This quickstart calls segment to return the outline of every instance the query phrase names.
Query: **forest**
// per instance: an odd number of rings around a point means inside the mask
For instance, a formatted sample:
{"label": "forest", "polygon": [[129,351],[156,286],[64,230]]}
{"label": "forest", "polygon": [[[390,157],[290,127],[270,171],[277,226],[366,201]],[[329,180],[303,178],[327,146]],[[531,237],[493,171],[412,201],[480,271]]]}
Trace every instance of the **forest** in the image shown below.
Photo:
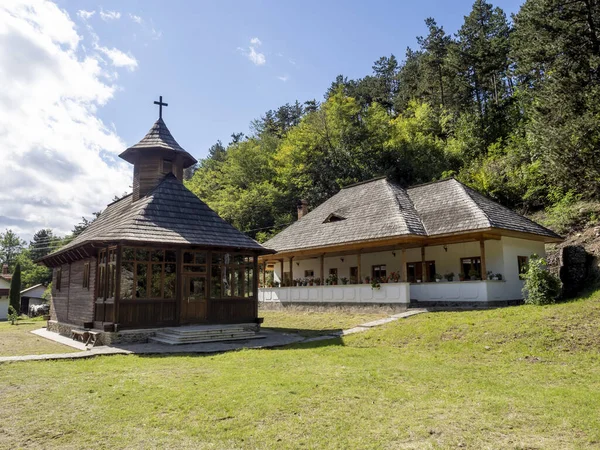
{"label": "forest", "polygon": [[[383,175],[407,186],[452,176],[504,205],[528,215],[540,211],[563,213],[570,205],[597,200],[600,193],[600,4],[595,0],[527,0],[512,18],[486,0],[476,0],[457,33],[451,36],[435,18],[425,18],[427,35],[417,37],[417,48],[408,48],[401,62],[393,55],[380,57],[372,66],[372,73],[357,80],[338,75],[320,101],[312,100],[285,105],[267,112],[252,122],[249,136],[234,132],[230,144],[215,143],[185,184],[219,214],[241,230],[262,242],[295,219],[297,201],[305,198],[313,209],[345,185]],[[555,228],[564,233],[568,223],[558,223]]]}

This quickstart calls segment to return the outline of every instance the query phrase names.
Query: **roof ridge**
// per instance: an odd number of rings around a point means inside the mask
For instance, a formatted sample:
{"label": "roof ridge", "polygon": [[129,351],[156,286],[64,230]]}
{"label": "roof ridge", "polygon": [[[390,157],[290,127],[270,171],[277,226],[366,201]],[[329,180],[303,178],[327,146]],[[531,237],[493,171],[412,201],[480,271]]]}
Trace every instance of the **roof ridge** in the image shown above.
{"label": "roof ridge", "polygon": [[340,188],[343,189],[349,188],[353,187],[373,182],[378,181],[383,179],[387,179],[387,174],[383,176],[377,177],[362,181],[343,186]]}
{"label": "roof ridge", "polygon": [[461,188],[466,195],[476,208],[485,218],[488,223],[489,228],[493,227],[492,220],[491,220],[489,215],[485,212],[485,210],[478,205],[469,192],[469,190],[472,190],[462,183],[457,180],[453,178],[452,178]]}
{"label": "roof ridge", "polygon": [[446,177],[441,179],[412,185],[406,188],[407,190],[420,187],[429,185],[448,181],[452,180],[459,181],[453,176],[449,176],[451,177]]}
{"label": "roof ridge", "polygon": [[403,209],[398,198],[398,195],[393,191],[392,186],[396,187],[402,191],[406,191],[402,187],[394,183],[387,179],[387,183],[385,183],[386,188],[391,195],[395,204],[397,207],[397,212],[400,219],[405,227],[412,232],[413,231],[407,222],[406,218],[402,212]]}

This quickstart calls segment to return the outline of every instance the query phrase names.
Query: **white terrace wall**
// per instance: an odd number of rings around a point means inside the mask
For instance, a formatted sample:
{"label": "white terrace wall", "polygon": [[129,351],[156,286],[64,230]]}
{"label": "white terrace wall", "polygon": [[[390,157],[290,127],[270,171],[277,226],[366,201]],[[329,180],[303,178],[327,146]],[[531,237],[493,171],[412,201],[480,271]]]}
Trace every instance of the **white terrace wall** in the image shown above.
{"label": "white terrace wall", "polygon": [[406,283],[383,283],[379,289],[372,289],[370,284],[326,286],[309,286],[274,288],[259,288],[259,303],[263,306],[293,304],[343,304],[366,305],[397,305],[406,307],[410,300],[410,285]]}

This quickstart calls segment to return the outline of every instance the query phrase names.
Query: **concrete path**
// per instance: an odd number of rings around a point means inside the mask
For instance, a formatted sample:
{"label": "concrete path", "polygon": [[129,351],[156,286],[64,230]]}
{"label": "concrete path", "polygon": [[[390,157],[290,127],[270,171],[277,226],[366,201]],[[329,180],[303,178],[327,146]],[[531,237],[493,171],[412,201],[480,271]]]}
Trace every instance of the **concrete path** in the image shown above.
{"label": "concrete path", "polygon": [[35,355],[0,357],[0,363],[14,362],[89,358],[104,355],[129,354],[147,355],[202,354],[219,353],[244,349],[259,349],[279,347],[297,343],[306,343],[333,339],[352,334],[367,331],[372,328],[428,311],[425,309],[411,309],[411,310],[385,318],[363,324],[353,328],[326,335],[307,338],[294,334],[275,332],[265,328],[259,333],[260,339],[243,340],[226,342],[214,342],[178,345],[174,346],[157,343],[130,344],[126,345],[88,347],[84,344],[52,332],[44,328],[32,331],[34,334],[77,349],[82,351],[72,353]]}

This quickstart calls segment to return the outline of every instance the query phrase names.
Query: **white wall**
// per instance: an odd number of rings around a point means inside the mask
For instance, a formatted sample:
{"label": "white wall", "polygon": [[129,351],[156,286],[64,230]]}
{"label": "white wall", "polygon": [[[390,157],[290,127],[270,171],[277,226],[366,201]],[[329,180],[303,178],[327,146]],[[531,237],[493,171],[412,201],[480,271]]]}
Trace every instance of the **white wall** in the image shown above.
{"label": "white wall", "polygon": [[545,257],[545,243],[515,238],[503,237],[502,240],[504,256],[504,268],[503,275],[506,282],[507,295],[509,295],[514,299],[522,299],[522,293],[523,281],[519,279],[518,264],[518,256],[525,256],[529,258],[532,254],[537,254],[538,256]]}
{"label": "white wall", "polygon": [[8,316],[9,297],[8,299],[7,295],[6,297],[0,297],[0,320],[6,320]]}
{"label": "white wall", "polygon": [[283,303],[332,304],[408,304],[410,300],[409,290],[411,285],[407,283],[387,283],[381,285],[381,289],[372,289],[370,285],[363,284],[359,285],[313,286],[274,288],[259,288],[259,302],[270,303]]}

